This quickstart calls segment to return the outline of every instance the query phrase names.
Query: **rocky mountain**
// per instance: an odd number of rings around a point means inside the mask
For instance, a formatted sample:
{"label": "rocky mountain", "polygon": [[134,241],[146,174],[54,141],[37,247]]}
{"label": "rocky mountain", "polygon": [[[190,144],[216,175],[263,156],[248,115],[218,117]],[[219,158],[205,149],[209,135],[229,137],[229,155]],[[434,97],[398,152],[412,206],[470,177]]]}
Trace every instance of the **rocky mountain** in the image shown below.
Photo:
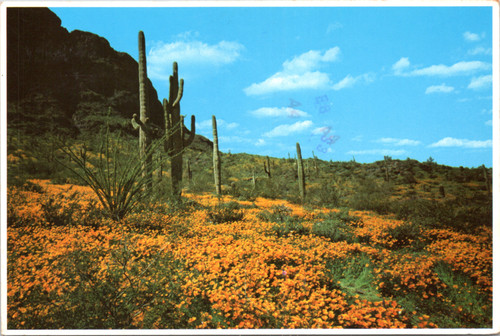
{"label": "rocky mountain", "polygon": [[[94,132],[106,117],[112,128],[120,128],[128,132],[134,132],[129,122],[133,114],[139,112],[138,64],[129,54],[115,51],[106,39],[92,33],[76,30],[69,33],[61,24],[61,20],[47,8],[7,8],[7,69],[8,122],[9,130],[15,129],[29,135],[43,134],[47,132],[72,135],[84,132]],[[156,124],[163,125],[163,111],[155,89],[149,80],[148,87],[150,101],[149,105],[152,110],[152,121]],[[202,144],[211,145],[210,140],[197,138]]]}

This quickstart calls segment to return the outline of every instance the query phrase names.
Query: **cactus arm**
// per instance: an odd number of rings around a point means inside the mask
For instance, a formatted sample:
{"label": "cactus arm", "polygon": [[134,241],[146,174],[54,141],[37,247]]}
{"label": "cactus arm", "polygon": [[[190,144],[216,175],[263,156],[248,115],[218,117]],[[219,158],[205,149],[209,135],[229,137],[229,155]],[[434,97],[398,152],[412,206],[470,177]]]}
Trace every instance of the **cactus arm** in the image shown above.
{"label": "cactus arm", "polygon": [[182,98],[183,94],[184,79],[180,79],[180,85],[179,83],[178,93],[176,98],[173,104],[172,103],[172,107],[176,107],[179,103]]}
{"label": "cactus arm", "polygon": [[191,131],[184,127],[183,123],[181,128],[185,128],[185,133],[186,131],[189,135],[188,139],[186,140],[185,141],[183,137],[184,143],[183,141],[184,148],[190,146],[192,143],[195,137],[195,117],[193,114],[191,117]]}

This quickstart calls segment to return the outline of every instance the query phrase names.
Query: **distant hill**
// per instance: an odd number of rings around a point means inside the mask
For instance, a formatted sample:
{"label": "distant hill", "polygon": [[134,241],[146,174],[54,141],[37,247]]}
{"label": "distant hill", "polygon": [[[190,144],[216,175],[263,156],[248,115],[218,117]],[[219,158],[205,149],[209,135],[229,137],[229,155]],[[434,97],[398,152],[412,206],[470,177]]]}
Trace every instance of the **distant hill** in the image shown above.
{"label": "distant hill", "polygon": [[[19,130],[28,135],[40,135],[48,132],[71,135],[95,131],[111,107],[111,128],[120,128],[129,133],[133,132],[130,122],[132,115],[139,112],[138,64],[129,54],[115,51],[106,39],[92,33],[77,30],[69,32],[61,26],[61,20],[47,8],[7,8],[7,17],[8,125],[10,130]],[[163,110],[156,91],[149,81],[148,87],[153,123],[163,125]],[[207,139],[198,136],[196,147],[207,150],[211,149],[211,142]]]}

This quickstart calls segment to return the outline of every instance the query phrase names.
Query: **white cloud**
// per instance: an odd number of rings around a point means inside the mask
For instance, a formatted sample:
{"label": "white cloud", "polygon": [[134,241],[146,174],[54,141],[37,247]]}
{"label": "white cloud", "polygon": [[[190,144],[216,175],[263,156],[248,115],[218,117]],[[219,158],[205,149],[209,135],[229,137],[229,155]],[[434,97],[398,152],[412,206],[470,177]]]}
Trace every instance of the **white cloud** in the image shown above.
{"label": "white cloud", "polygon": [[258,95],[281,91],[289,91],[301,89],[321,89],[327,88],[330,83],[330,79],[328,75],[317,71],[318,72],[310,72],[303,74],[285,74],[281,72],[275,74],[261,83],[254,83],[243,90],[248,95]]}
{"label": "white cloud", "polygon": [[451,147],[474,148],[486,148],[492,146],[492,140],[486,140],[482,141],[474,140],[462,139],[458,139],[450,137],[446,137],[428,146],[431,147]]}
{"label": "white cloud", "polygon": [[473,89],[476,90],[485,88],[489,88],[491,87],[492,79],[492,75],[484,75],[486,76],[477,77],[473,78],[468,86],[469,89]]}
{"label": "white cloud", "polygon": [[182,65],[210,66],[218,66],[231,63],[240,57],[240,53],[244,50],[244,46],[237,42],[222,41],[216,44],[210,45],[200,41],[179,41],[171,43],[156,42],[149,52],[147,57],[148,63],[148,71],[151,78],[155,78],[167,80],[172,72],[172,62],[182,60]]}
{"label": "white cloud", "polygon": [[266,141],[263,139],[258,139],[258,140],[255,144],[255,146],[262,146],[266,145]]}
{"label": "white cloud", "polygon": [[356,77],[351,76],[350,74],[346,76],[346,77],[335,84],[333,85],[333,89],[337,91],[342,89],[349,88],[353,86],[358,82],[360,81],[364,81],[365,83],[369,83],[374,81],[374,75],[369,73],[361,75],[360,75]]}
{"label": "white cloud", "polygon": [[450,76],[467,75],[482,70],[486,70],[490,69],[491,65],[487,63],[479,61],[461,61],[449,66],[441,64],[437,65],[433,65],[419,69],[415,69],[411,71],[407,71],[410,66],[410,62],[408,58],[402,58],[392,66],[395,75],[406,76]]}
{"label": "white cloud", "polygon": [[337,46],[326,51],[323,55],[317,50],[312,50],[295,57],[289,61],[288,60],[283,63],[283,72],[288,73],[292,73],[296,74],[308,72],[316,68],[323,62],[332,62],[337,60],[340,50]]}
{"label": "white cloud", "polygon": [[395,74],[402,74],[404,70],[408,68],[410,65],[409,58],[405,57],[402,57],[401,59],[394,64],[393,64],[392,68]]}
{"label": "white cloud", "polygon": [[470,50],[469,49],[467,53],[470,55],[489,55],[492,53],[492,49],[491,48],[477,47],[475,48]]}
{"label": "white cloud", "polygon": [[451,76],[469,74],[476,71],[481,70],[485,70],[490,68],[489,64],[479,61],[461,61],[450,66],[442,65],[433,65],[425,68],[413,70],[410,74],[417,76]]}
{"label": "white cloud", "polygon": [[405,139],[393,138],[382,138],[378,140],[377,141],[377,142],[394,145],[397,146],[416,146],[420,144],[421,144],[421,142],[416,140]]}
{"label": "white cloud", "polygon": [[339,47],[333,47],[322,54],[316,50],[309,51],[284,62],[282,66],[283,69],[260,83],[253,83],[243,91],[248,95],[258,95],[282,91],[288,91],[302,89],[323,89],[328,87],[331,82],[328,74],[321,72],[317,70],[322,64],[336,61],[340,52]]}
{"label": "white cloud", "polygon": [[314,129],[311,133],[314,135],[322,135],[327,133],[331,131],[331,127],[329,126],[322,126],[324,127],[319,127]]}
{"label": "white cloud", "polygon": [[285,136],[289,135],[293,133],[298,133],[303,131],[307,129],[313,125],[312,121],[308,120],[300,122],[297,122],[293,124],[286,124],[280,125],[276,127],[270,131],[264,134],[264,136],[269,137]]}
{"label": "white cloud", "polygon": [[[239,126],[239,124],[234,122],[229,123],[222,119],[217,119],[217,127],[220,128],[224,128],[230,130],[235,128]],[[198,123],[197,121],[196,125],[196,128],[201,129],[211,129],[212,127],[212,119],[207,119],[209,120],[205,120]]]}
{"label": "white cloud", "polygon": [[480,40],[480,36],[478,34],[472,33],[468,31],[464,33],[463,32],[463,36],[465,40],[471,42],[478,41]]}
{"label": "white cloud", "polygon": [[251,111],[250,113],[255,116],[260,117],[286,117],[284,116],[291,117],[307,117],[310,115],[303,111],[294,108],[286,107],[280,107],[282,108],[274,107],[265,107],[255,110]]}
{"label": "white cloud", "polygon": [[425,92],[426,94],[435,93],[449,93],[453,91],[454,91],[454,87],[448,86],[443,83],[444,84],[433,86],[428,87]]}
{"label": "white cloud", "polygon": [[398,156],[403,155],[407,153],[405,150],[400,150],[380,149],[373,149],[369,150],[365,150],[351,151],[347,152],[347,154],[352,155],[379,155],[383,156],[387,155],[394,156]]}

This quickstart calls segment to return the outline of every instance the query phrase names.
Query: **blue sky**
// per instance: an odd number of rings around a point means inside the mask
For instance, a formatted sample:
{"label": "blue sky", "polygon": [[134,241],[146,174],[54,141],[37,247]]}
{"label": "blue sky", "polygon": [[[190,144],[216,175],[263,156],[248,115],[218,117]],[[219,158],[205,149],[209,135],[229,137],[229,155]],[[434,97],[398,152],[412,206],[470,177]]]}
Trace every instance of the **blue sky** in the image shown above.
{"label": "blue sky", "polygon": [[212,139],[211,115],[218,117],[219,145],[222,151],[241,152],[279,157],[295,156],[295,143],[300,142],[304,158],[314,154],[323,160],[370,162],[381,160],[387,155],[395,159],[411,158],[424,161],[431,157],[442,165],[474,167],[482,164],[492,167],[492,7],[202,7],[175,8],[50,8],[62,19],[62,25],[70,31],[77,29],[92,32],[106,38],[114,49],[128,53],[137,60],[137,37],[139,29],[145,32],[149,76],[161,99],[168,96],[168,77],[171,73],[173,60],[179,63],[179,74],[185,81],[181,110],[184,115],[196,115],[197,133]]}

